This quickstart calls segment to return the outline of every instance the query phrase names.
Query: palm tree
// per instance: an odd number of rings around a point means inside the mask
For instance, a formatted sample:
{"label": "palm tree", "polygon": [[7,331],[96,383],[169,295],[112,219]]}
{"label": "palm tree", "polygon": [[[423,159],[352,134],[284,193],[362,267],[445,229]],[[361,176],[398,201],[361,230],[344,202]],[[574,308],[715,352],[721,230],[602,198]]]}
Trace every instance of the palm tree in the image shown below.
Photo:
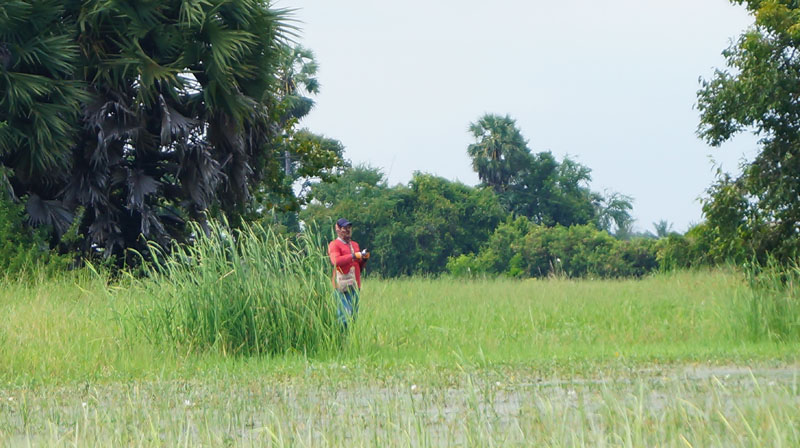
{"label": "palm tree", "polygon": [[515,120],[508,116],[501,116],[487,113],[476,122],[470,124],[469,130],[477,142],[468,146],[468,153],[472,160],[473,169],[477,172],[480,180],[498,192],[506,191],[528,164],[530,153],[525,140],[516,125]]}
{"label": "palm tree", "polygon": [[632,229],[633,219],[629,212],[633,207],[633,198],[616,192],[606,193],[605,195],[598,193],[593,193],[592,201],[595,211],[595,224],[598,229],[621,235],[628,235]]}
{"label": "palm tree", "polygon": [[666,220],[663,219],[653,223],[653,225],[655,232],[655,236],[658,238],[664,238],[676,233],[673,230],[673,224]]}
{"label": "palm tree", "polygon": [[33,222],[52,224],[63,231],[80,209],[78,225],[86,252],[102,247],[106,254],[119,253],[130,247],[145,248],[144,240],[154,240],[164,244],[181,235],[185,219],[203,219],[207,212],[217,210],[233,215],[241,211],[264,173],[255,169],[281,157],[274,142],[281,131],[278,119],[279,86],[276,68],[293,30],[285,10],[274,10],[266,0],[200,1],[167,0],[155,2],[68,0],[9,0],[0,6],[0,120],[9,122],[0,132],[0,159],[16,196],[27,195],[27,210]]}
{"label": "palm tree", "polygon": [[88,97],[83,82],[75,78],[79,57],[78,45],[73,41],[76,31],[74,20],[68,20],[66,8],[59,0],[10,0],[0,3],[0,123],[5,123],[0,128],[0,183],[5,195],[14,198],[25,196],[30,219],[36,223],[54,225],[64,231],[70,214],[56,197],[71,165],[71,151],[76,141],[81,105]]}
{"label": "palm tree", "polygon": [[301,46],[287,46],[282,47],[279,59],[276,75],[278,79],[278,91],[284,115],[284,120],[301,119],[309,113],[314,105],[314,101],[309,96],[319,94],[319,82],[316,76],[318,65],[312,51]]}

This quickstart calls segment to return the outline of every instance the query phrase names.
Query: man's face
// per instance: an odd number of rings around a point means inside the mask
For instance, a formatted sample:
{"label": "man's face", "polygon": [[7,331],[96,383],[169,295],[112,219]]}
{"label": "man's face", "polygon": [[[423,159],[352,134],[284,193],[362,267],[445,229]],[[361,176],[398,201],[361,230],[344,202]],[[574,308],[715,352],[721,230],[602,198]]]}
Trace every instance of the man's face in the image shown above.
{"label": "man's face", "polygon": [[336,230],[337,236],[346,242],[350,240],[352,231],[352,225],[347,226],[343,227],[338,227],[340,226],[336,225]]}

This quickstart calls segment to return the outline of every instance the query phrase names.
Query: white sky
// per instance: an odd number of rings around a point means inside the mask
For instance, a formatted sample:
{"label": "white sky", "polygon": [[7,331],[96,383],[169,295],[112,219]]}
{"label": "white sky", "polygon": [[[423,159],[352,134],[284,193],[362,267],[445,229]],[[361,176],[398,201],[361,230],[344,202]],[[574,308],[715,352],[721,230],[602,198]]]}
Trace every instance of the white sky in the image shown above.
{"label": "white sky", "polygon": [[465,150],[474,141],[466,129],[484,113],[509,114],[517,123],[533,152],[550,150],[560,159],[566,154],[592,169],[592,191],[616,191],[634,197],[633,213],[638,230],[652,230],[652,223],[663,218],[674,223],[674,230],[682,231],[702,219],[699,198],[714,180],[715,162],[728,172],[738,172],[739,160],[755,155],[756,138],[745,135],[719,149],[710,148],[695,136],[699,113],[694,108],[700,77],[710,78],[714,68],[725,66],[720,52],[752,22],[744,9],[725,0],[532,0],[408,0],[401,2],[366,0],[278,0],[275,8],[298,8],[294,15],[303,31],[299,42],[315,52],[322,86],[315,108],[301,125],[343,142],[347,159],[382,168],[391,185],[408,182],[416,170],[475,185],[479,182]]}

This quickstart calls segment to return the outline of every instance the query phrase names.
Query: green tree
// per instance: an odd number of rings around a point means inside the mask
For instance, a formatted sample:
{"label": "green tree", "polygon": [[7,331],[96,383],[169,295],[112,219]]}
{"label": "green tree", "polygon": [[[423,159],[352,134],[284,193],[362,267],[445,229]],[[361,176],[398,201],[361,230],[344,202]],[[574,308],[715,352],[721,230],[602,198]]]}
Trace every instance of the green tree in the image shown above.
{"label": "green tree", "polygon": [[344,166],[343,145],[337,140],[316,134],[305,128],[296,131],[297,123],[310,113],[315,103],[311,96],[319,94],[319,83],[316,76],[318,67],[312,51],[302,47],[283,45],[278,55],[275,114],[279,133],[274,142],[274,150],[265,152],[266,157],[259,159],[258,169],[262,180],[257,189],[245,218],[249,220],[262,219],[266,216],[293,231],[299,231],[298,211],[308,200],[309,187],[313,179],[330,180],[335,173]]}
{"label": "green tree", "polygon": [[593,194],[593,204],[595,208],[595,224],[598,229],[607,231],[615,234],[628,232],[633,222],[630,212],[632,209],[632,197],[613,192],[603,195],[596,193]]}
{"label": "green tree", "polygon": [[312,201],[300,212],[300,219],[308,225],[317,225],[329,230],[333,238],[333,224],[339,217],[345,217],[354,223],[353,238],[363,247],[372,253],[367,269],[388,276],[411,275],[414,267],[413,234],[411,218],[413,199],[408,188],[403,186],[389,188],[383,174],[380,169],[362,165],[344,169],[342,173],[329,182],[314,182],[311,186]]}
{"label": "green tree", "polygon": [[278,83],[277,88],[280,99],[279,107],[282,115],[282,125],[285,126],[289,120],[297,120],[308,115],[314,105],[314,100],[310,97],[319,93],[319,82],[317,78],[318,65],[312,51],[301,46],[283,46],[279,55],[279,60],[277,70]]}
{"label": "green tree", "polygon": [[560,165],[551,152],[547,151],[532,155],[527,159],[527,163],[518,167],[520,180],[509,189],[500,193],[501,200],[509,211],[517,215],[528,217],[538,223],[552,222],[552,211],[559,206],[556,199],[559,195],[559,171]]}
{"label": "green tree", "polygon": [[505,221],[497,226],[487,242],[477,255],[478,268],[486,272],[499,274],[503,273],[509,276],[514,277],[524,274],[521,264],[521,252],[523,240],[526,234],[532,230],[535,225],[527,218],[520,216],[513,218],[509,216]]}
{"label": "green tree", "polygon": [[491,114],[486,114],[477,121],[470,124],[469,131],[477,141],[468,147],[467,151],[471,158],[473,167],[482,182],[491,187],[498,193],[506,191],[510,186],[518,180],[522,167],[527,166],[530,153],[525,140],[516,125],[516,121],[507,115],[503,116]]}
{"label": "green tree", "polygon": [[554,181],[555,188],[541,223],[548,225],[558,225],[567,226],[588,224],[593,222],[595,217],[595,209],[592,202],[593,196],[589,186],[591,179],[591,169],[565,156],[558,167]]}
{"label": "green tree", "polygon": [[279,147],[274,154],[283,154],[283,164],[280,157],[269,158],[263,168],[262,175],[264,180],[258,185],[245,218],[250,221],[267,219],[278,223],[293,231],[299,231],[299,211],[311,198],[311,185],[317,181],[330,182],[346,165],[343,155],[344,147],[340,141],[314,133],[305,128],[298,131],[289,129],[279,141]]}
{"label": "green tree", "polygon": [[[710,228],[716,233],[721,253],[747,257],[756,255],[764,261],[768,253],[782,261],[796,257],[800,246],[800,200],[800,101],[800,11],[800,4],[789,0],[733,0],[734,3],[744,4],[755,18],[755,24],[743,33],[735,43],[723,53],[727,62],[727,70],[718,70],[710,80],[704,80],[698,94],[698,107],[701,113],[699,133],[710,145],[718,146],[748,128],[760,136],[760,151],[753,161],[744,165],[741,176],[736,179],[723,178],[709,190],[710,198],[703,207]],[[735,247],[751,246],[744,255]]]}
{"label": "green tree", "polygon": [[483,184],[492,188],[507,211],[517,215],[528,217],[536,223],[549,226],[558,225],[568,226],[593,223],[601,228],[610,230],[613,222],[619,229],[630,223],[631,198],[615,193],[607,197],[590,191],[591,169],[567,157],[560,162],[548,151],[532,154],[514,119],[488,113],[470,125],[470,131],[477,141],[467,148],[473,167]]}
{"label": "green tree", "polygon": [[429,174],[415,173],[410,183],[410,187],[414,200],[411,226],[415,251],[415,273],[439,273],[445,271],[449,257],[472,253],[476,253],[506,215],[491,189],[470,187],[458,182],[453,182]]}

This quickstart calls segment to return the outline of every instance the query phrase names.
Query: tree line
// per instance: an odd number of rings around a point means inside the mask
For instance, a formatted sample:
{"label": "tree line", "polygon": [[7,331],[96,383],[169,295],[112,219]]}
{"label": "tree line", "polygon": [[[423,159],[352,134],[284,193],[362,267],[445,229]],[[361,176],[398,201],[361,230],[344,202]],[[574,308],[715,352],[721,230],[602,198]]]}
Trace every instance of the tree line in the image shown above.
{"label": "tree line", "polygon": [[[356,223],[359,244],[372,250],[371,269],[384,276],[439,274],[445,272],[462,273],[465,258],[487,256],[509,226],[514,227],[525,221],[525,227],[547,229],[584,229],[609,241],[617,241],[608,233],[616,231],[627,236],[631,222],[631,198],[616,193],[605,196],[590,189],[591,169],[566,157],[560,161],[549,151],[533,153],[512,117],[487,114],[468,126],[476,141],[466,149],[482,183],[474,187],[426,173],[416,172],[408,184],[390,187],[379,169],[366,166],[347,167],[333,182],[315,182],[311,188],[312,201],[299,213],[302,222],[328,225],[341,215]],[[508,273],[513,253],[504,262],[472,263],[469,273]],[[549,271],[540,266],[520,270],[516,275],[546,275]],[[516,247],[520,242],[515,240],[501,242]],[[569,274],[582,275],[588,273],[584,269]],[[629,270],[624,270],[610,275],[627,275]]]}

